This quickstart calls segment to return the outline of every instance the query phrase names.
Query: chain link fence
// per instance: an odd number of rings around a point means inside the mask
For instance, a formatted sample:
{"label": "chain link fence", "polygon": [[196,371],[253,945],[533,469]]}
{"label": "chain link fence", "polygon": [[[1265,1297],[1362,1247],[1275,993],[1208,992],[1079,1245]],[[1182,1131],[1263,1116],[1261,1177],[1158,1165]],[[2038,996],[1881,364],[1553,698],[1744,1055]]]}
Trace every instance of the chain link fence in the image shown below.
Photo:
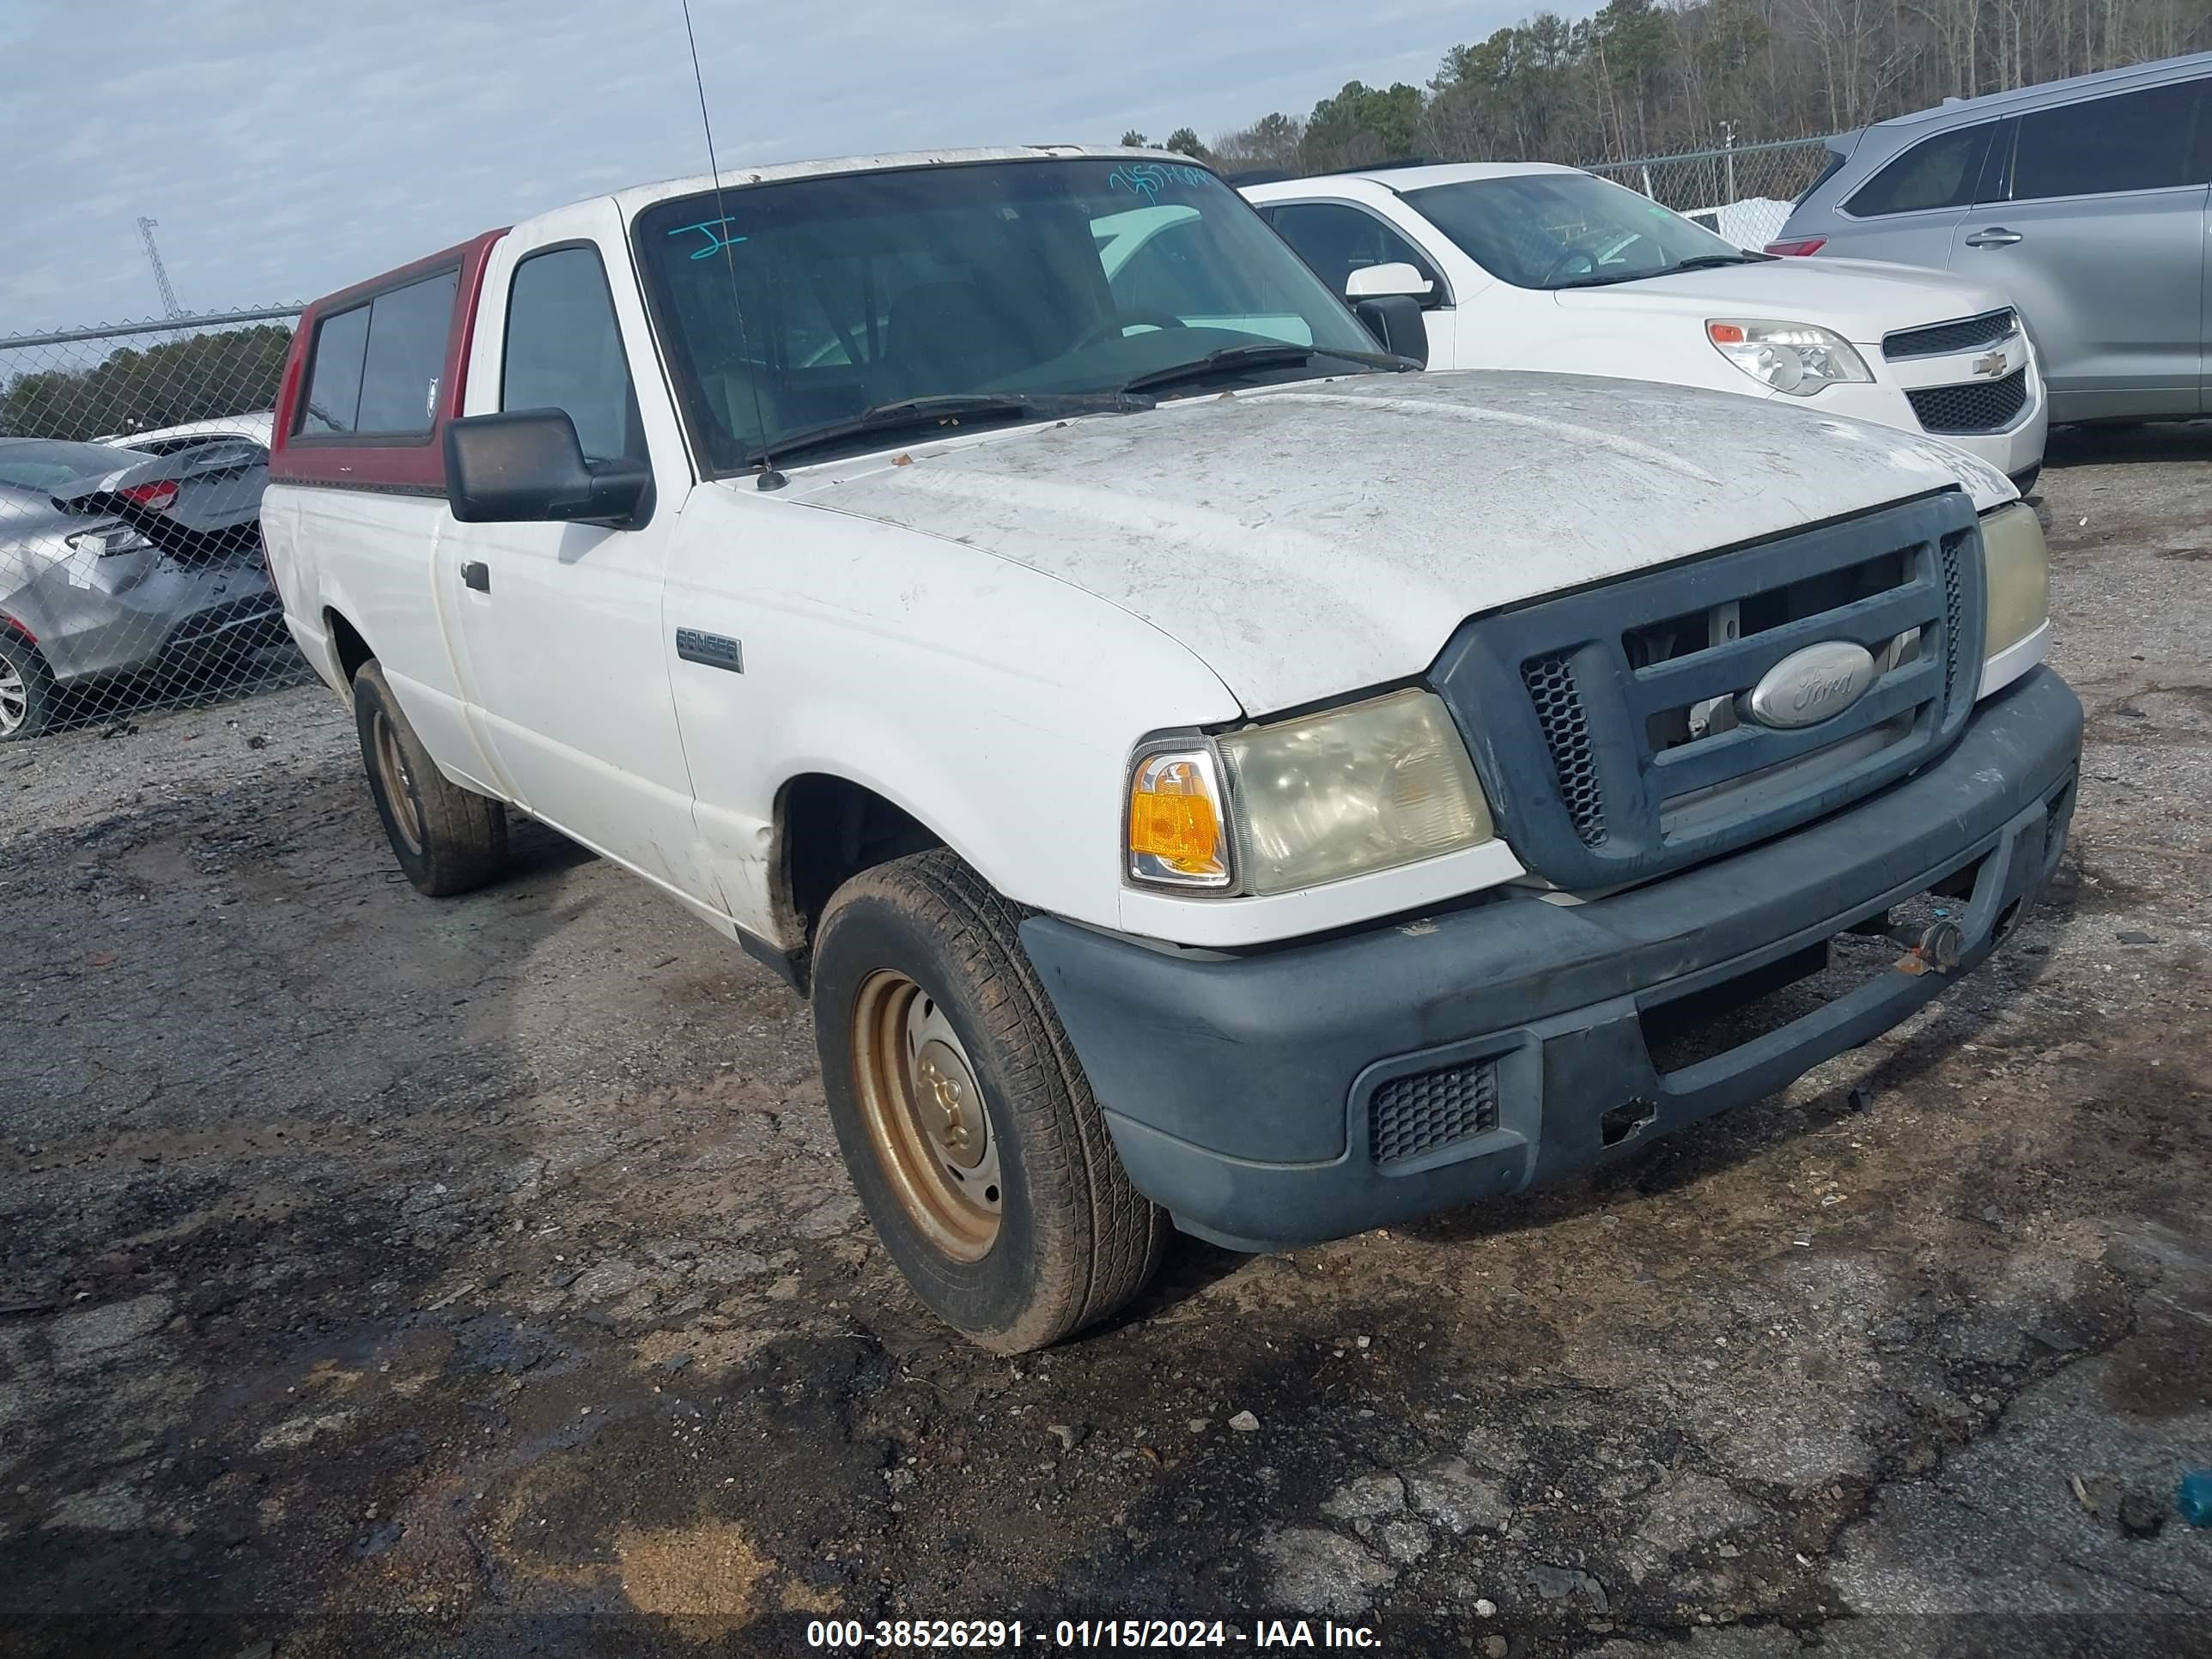
{"label": "chain link fence", "polygon": [[258,524],[276,398],[297,307],[281,307],[0,337],[0,745],[77,724],[126,722],[131,712],[157,705],[218,701],[303,679],[310,672],[289,639],[267,568]]}
{"label": "chain link fence", "polygon": [[1736,246],[1757,250],[1778,237],[1796,199],[1818,179],[1830,158],[1824,141],[1816,138],[1742,145],[1621,161],[1589,164],[1585,169],[1624,185],[1697,221]]}

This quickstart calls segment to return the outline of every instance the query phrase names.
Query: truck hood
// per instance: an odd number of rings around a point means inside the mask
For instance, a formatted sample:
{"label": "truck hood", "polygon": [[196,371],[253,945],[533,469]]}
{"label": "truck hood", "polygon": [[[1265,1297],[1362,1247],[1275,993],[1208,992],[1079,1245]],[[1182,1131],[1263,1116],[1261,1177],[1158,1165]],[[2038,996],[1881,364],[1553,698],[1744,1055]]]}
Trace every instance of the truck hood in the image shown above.
{"label": "truck hood", "polygon": [[788,499],[960,542],[1066,581],[1143,618],[1196,653],[1255,716],[1419,674],[1468,616],[1961,484],[1986,508],[2015,495],[2002,473],[1939,441],[1882,427],[1717,392],[1589,377],[1468,372],[1354,377],[1170,402],[1153,411],[1013,428],[809,469],[793,477]]}
{"label": "truck hood", "polygon": [[1595,288],[1558,290],[1556,299],[1563,310],[1583,313],[1666,313],[1691,317],[1699,324],[1710,318],[1756,318],[1813,324],[1831,329],[1856,345],[1876,345],[1887,332],[1978,315],[2009,304],[2002,289],[1947,272],[1869,260],[1789,258],[1749,264],[1725,266]]}

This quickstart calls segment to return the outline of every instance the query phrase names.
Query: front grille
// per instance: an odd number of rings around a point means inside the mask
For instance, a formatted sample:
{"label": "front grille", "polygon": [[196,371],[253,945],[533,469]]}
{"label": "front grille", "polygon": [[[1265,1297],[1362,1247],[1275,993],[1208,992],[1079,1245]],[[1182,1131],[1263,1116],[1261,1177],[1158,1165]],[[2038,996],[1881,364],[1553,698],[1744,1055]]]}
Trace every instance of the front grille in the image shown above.
{"label": "front grille", "polygon": [[1999,380],[1908,391],[1906,395],[1923,428],[1932,434],[1965,434],[2002,431],[2018,418],[2027,400],[2027,369],[2023,368]]}
{"label": "front grille", "polygon": [[1401,1162],[1495,1129],[1498,1121],[1498,1088],[1495,1060],[1484,1060],[1392,1079],[1380,1085],[1370,1097],[1370,1152],[1377,1166]]}
{"label": "front grille", "polygon": [[1895,361],[1958,353],[1991,344],[2009,336],[2016,328],[2015,313],[2008,307],[1970,318],[1887,334],[1881,342],[1885,360]]}
{"label": "front grille", "polygon": [[1601,846],[1606,838],[1603,804],[1589,729],[1567,655],[1557,654],[1524,663],[1522,672],[1551,757],[1562,796],[1578,836],[1586,846]]}
{"label": "front grille", "polygon": [[[1751,844],[1842,806],[1912,770],[1959,733],[1971,709],[1984,605],[1978,529],[1971,498],[1954,490],[1547,599],[1462,624],[1431,678],[1468,739],[1504,836],[1531,872],[1571,891],[1636,882]],[[1752,720],[1747,693],[1788,656],[1827,641],[1856,643],[1875,659],[1872,681],[1837,712],[1803,727],[1771,726]]]}
{"label": "front grille", "polygon": [[[1944,593],[1945,637],[1954,642],[1961,641],[1966,599],[1962,560],[1968,554],[1966,532],[1954,532],[1942,538],[1941,549],[1941,564]],[[1943,653],[1945,699],[1952,697],[1962,653],[1955,648]]]}

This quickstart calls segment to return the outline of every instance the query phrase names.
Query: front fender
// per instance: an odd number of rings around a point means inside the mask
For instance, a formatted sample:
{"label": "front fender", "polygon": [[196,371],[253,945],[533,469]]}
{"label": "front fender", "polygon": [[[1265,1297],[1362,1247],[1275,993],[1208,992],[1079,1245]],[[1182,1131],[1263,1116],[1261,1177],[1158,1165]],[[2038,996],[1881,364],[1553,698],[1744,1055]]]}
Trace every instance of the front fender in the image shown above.
{"label": "front fender", "polygon": [[[666,623],[742,641],[743,672],[674,658],[669,667],[708,859],[735,921],[765,937],[781,938],[775,904],[775,805],[785,785],[807,773],[838,776],[872,791],[921,822],[1012,901],[1107,927],[1118,926],[1122,797],[1128,754],[1151,732],[1232,720],[1241,711],[1223,683],[1187,648],[1143,621],[1058,579],[951,541],[794,502],[724,499],[734,491],[696,491],[671,569]],[[732,546],[775,546],[773,561],[732,555]]]}

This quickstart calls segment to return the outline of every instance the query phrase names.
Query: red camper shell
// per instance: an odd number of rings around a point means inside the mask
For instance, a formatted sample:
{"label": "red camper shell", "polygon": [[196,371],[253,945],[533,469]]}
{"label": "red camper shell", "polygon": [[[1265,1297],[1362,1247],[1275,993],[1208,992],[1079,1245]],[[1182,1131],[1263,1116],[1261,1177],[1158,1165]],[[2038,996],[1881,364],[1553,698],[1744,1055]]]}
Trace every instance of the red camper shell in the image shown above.
{"label": "red camper shell", "polygon": [[443,495],[446,489],[442,437],[445,423],[459,415],[473,321],[489,252],[507,230],[502,227],[312,302],[302,313],[286,362],[276,409],[269,476],[271,482]]}

